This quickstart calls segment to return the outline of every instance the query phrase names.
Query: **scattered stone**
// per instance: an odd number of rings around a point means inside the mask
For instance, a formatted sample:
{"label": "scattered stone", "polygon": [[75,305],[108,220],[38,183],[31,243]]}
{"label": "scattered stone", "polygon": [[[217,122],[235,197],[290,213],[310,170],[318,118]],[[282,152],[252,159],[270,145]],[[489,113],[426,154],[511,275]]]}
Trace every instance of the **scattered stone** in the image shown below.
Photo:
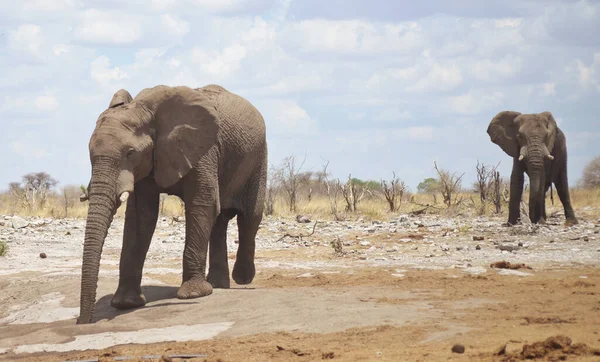
{"label": "scattered stone", "polygon": [[360,244],[362,246],[366,246],[364,247],[369,246],[371,245],[371,242],[367,241],[361,241]]}
{"label": "scattered stone", "polygon": [[476,245],[475,249],[477,250],[481,250],[481,246],[480,245]]}
{"label": "scattered stone", "polygon": [[589,241],[589,237],[588,236],[584,236],[583,239],[583,241],[588,242]]}
{"label": "scattered stone", "polygon": [[28,227],[30,224],[29,222],[18,216],[14,216],[12,219],[12,228],[16,229],[20,229]]}
{"label": "scattered stone", "polygon": [[505,251],[510,252],[519,250],[520,248],[519,246],[507,245],[498,245],[497,248],[498,249],[502,251]]}
{"label": "scattered stone", "polygon": [[500,261],[498,262],[493,263],[489,266],[492,268],[505,269],[511,269],[515,270],[520,269],[528,269],[532,270],[533,269],[525,264],[511,264],[510,262],[506,261]]}
{"label": "scattered stone", "polygon": [[47,255],[45,253],[41,253],[40,252],[39,257],[43,259],[47,258]]}
{"label": "scattered stone", "polygon": [[309,218],[303,215],[297,215],[296,217],[296,221],[299,223],[309,223],[312,221]]}
{"label": "scattered stone", "polygon": [[485,239],[484,236],[473,236],[473,240],[476,241],[483,241]]}
{"label": "scattered stone", "polygon": [[465,348],[464,345],[460,344],[456,344],[452,347],[451,351],[454,353],[456,353],[461,354],[465,352]]}
{"label": "scattered stone", "polygon": [[441,250],[444,251],[448,251],[450,250],[449,246],[445,245],[440,245]]}

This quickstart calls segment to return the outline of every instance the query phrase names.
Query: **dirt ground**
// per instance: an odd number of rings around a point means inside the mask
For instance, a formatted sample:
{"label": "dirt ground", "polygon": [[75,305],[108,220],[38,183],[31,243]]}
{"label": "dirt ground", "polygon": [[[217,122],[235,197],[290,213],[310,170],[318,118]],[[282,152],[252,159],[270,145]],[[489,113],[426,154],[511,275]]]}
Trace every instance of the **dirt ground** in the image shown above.
{"label": "dirt ground", "polygon": [[[205,298],[183,301],[174,298],[181,279],[182,224],[161,220],[146,263],[143,287],[148,303],[144,308],[121,312],[110,307],[110,299],[117,285],[119,248],[122,226],[117,220],[104,247],[94,324],[76,325],[83,221],[29,221],[26,227],[11,227],[10,218],[0,228],[0,236],[9,240],[9,254],[0,261],[0,360],[34,361],[115,360],[128,356],[141,361],[144,355],[169,360],[168,355],[202,355],[190,360],[213,361],[337,360],[342,361],[506,361],[536,358],[541,360],[600,361],[600,220],[580,210],[580,225],[566,228],[558,214],[544,226],[524,225],[512,228],[502,227],[500,219],[459,217],[451,219],[432,216],[402,217],[375,223],[360,221],[319,224],[313,236],[278,240],[285,234],[309,234],[314,224],[301,225],[292,220],[267,219],[258,234],[257,275],[252,285],[217,291]],[[235,256],[235,225],[230,225],[230,263]]]}

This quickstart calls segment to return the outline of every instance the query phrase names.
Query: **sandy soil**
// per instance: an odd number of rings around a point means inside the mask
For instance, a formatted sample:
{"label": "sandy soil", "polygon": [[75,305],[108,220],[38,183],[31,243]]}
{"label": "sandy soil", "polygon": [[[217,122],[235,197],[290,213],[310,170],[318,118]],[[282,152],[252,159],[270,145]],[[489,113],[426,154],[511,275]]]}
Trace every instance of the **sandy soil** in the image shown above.
{"label": "sandy soil", "polygon": [[[180,282],[183,224],[161,219],[146,265],[143,286],[148,303],[144,308],[123,312],[110,308],[110,299],[116,287],[122,222],[117,219],[110,233],[103,256],[94,325],[76,325],[79,291],[79,274],[84,223],[80,220],[26,220],[27,226],[12,222],[8,216],[0,224],[0,240],[8,240],[10,254],[0,259],[0,360],[42,361],[89,360],[116,360],[120,357],[164,356],[186,354],[204,355],[192,360],[207,361],[323,360],[505,361],[536,357],[545,360],[600,361],[600,297],[600,220],[586,215],[586,210],[579,210],[581,224],[566,229],[559,214],[544,226],[524,225],[512,228],[501,227],[502,219],[457,217],[450,219],[433,216],[399,217],[383,222],[322,222],[311,237],[279,239],[285,234],[309,234],[314,224],[299,224],[292,220],[266,219],[258,235],[257,276],[252,285],[216,291],[206,298],[182,302],[174,297]],[[234,261],[235,224],[230,226],[230,263]]]}

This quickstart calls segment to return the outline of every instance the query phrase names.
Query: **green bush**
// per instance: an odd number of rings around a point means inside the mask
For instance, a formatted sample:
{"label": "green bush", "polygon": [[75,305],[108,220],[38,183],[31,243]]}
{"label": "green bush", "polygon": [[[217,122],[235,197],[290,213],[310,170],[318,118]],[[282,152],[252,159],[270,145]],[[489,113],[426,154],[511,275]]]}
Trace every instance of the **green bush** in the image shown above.
{"label": "green bush", "polygon": [[0,241],[0,257],[5,256],[7,254],[8,250],[8,246],[5,241]]}

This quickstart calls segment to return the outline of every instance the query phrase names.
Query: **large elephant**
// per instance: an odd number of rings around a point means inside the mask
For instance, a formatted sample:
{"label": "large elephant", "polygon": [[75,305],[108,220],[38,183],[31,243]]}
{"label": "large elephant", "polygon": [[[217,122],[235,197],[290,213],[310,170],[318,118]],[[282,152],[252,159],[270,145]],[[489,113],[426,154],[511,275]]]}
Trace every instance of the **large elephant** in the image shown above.
{"label": "large elephant", "polygon": [[490,123],[487,130],[492,142],[501,147],[507,154],[513,158],[513,166],[511,176],[508,225],[514,225],[520,220],[520,202],[522,197],[524,178],[524,171],[530,178],[529,217],[532,223],[542,223],[546,221],[545,198],[547,190],[554,184],[564,208],[567,225],[578,224],[570,200],[567,173],[567,150],[565,134],[559,129],[553,116],[549,111],[537,114],[523,114],[512,111],[504,111],[497,114]]}
{"label": "large elephant", "polygon": [[[110,304],[117,309],[135,308],[146,304],[141,289],[142,270],[158,217],[160,193],[177,195],[184,201],[186,226],[182,282],[177,294],[180,299],[196,298],[211,294],[214,288],[228,288],[230,284],[226,239],[228,221],[237,215],[239,242],[232,277],[237,284],[249,284],[255,276],[254,256],[256,234],[262,218],[267,172],[267,148],[265,123],[259,111],[246,100],[215,84],[196,89],[182,86],[172,87],[160,85],[142,90],[133,100],[128,91],[122,89],[115,93],[107,109],[99,116],[89,144],[92,173],[87,195],[82,198],[89,200],[82,264],[80,314],[77,323],[91,323],[95,304],[100,259],[104,241],[116,210],[123,202],[127,202],[122,249],[119,270],[119,284]],[[208,249],[210,262],[208,275],[205,274]]]}

